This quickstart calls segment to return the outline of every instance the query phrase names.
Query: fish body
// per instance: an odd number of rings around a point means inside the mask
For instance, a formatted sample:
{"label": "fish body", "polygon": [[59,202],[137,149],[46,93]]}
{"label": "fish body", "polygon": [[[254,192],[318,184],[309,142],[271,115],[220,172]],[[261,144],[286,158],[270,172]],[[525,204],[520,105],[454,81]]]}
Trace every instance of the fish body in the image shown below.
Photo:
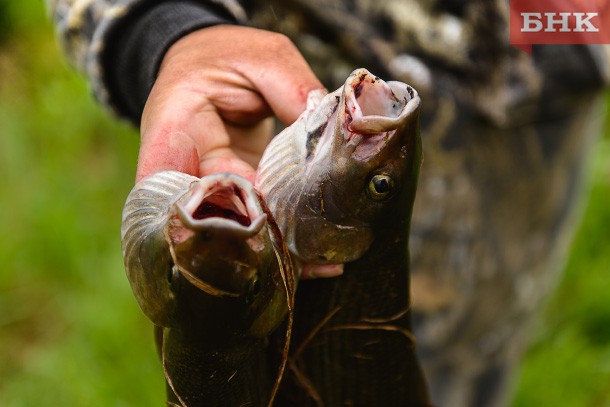
{"label": "fish body", "polygon": [[138,183],[128,197],[123,214],[123,252],[127,274],[138,302],[145,313],[156,325],[163,328],[162,359],[168,386],[169,402],[182,406],[268,404],[273,397],[273,389],[278,370],[267,362],[266,339],[287,317],[288,303],[285,287],[285,273],[290,271],[289,261],[279,246],[281,240],[268,224],[268,217],[251,183],[233,174],[218,174],[200,179],[174,171],[154,174]]}
{"label": "fish body", "polygon": [[307,111],[290,127],[274,139],[260,162],[256,184],[279,222],[290,251],[298,261],[310,263],[345,263],[344,274],[334,278],[301,281],[296,294],[293,348],[289,361],[290,377],[283,385],[282,402],[287,405],[386,405],[427,406],[429,402],[427,387],[416,357],[414,339],[410,331],[409,271],[408,238],[411,213],[422,156],[418,120],[420,100],[415,90],[408,85],[396,82],[386,83],[362,69],[352,73],[342,88],[325,96],[312,94]]}

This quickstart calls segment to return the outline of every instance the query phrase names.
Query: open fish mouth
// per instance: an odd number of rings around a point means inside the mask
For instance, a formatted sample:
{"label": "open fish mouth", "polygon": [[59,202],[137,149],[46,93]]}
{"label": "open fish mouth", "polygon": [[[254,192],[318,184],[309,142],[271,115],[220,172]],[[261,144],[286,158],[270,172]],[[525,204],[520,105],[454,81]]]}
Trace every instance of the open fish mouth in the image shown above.
{"label": "open fish mouth", "polygon": [[379,153],[388,142],[396,130],[408,124],[415,115],[420,103],[420,99],[415,90],[409,85],[399,82],[386,82],[371,74],[365,69],[358,69],[352,73],[345,83],[342,94],[345,105],[344,138],[347,143],[355,146],[352,157],[363,160]]}
{"label": "open fish mouth", "polygon": [[256,204],[256,193],[250,183],[244,179],[228,174],[217,174],[202,178],[192,186],[192,194],[183,201],[176,202],[176,211],[184,226],[194,231],[211,231],[232,233],[236,236],[248,238],[253,236],[260,232],[267,219],[267,214],[261,213]]}
{"label": "open fish mouth", "polygon": [[265,224],[266,220],[266,214],[262,213],[256,205],[257,196],[252,184],[245,180],[232,174],[217,174],[202,178],[192,184],[190,196],[186,196],[176,203],[176,211],[180,220],[187,229],[199,232],[205,231],[221,233],[228,233],[238,237],[250,238],[259,233]]}
{"label": "open fish mouth", "polygon": [[[256,280],[257,272],[256,254],[264,250],[266,244],[260,233],[266,223],[267,216],[260,208],[257,193],[250,182],[234,174],[224,173],[204,177],[191,183],[188,192],[179,199],[174,206],[175,213],[168,223],[166,236],[170,245],[170,250],[176,269],[193,285],[209,295],[219,297],[241,297],[247,290],[250,284]],[[241,250],[249,247],[252,257]]]}

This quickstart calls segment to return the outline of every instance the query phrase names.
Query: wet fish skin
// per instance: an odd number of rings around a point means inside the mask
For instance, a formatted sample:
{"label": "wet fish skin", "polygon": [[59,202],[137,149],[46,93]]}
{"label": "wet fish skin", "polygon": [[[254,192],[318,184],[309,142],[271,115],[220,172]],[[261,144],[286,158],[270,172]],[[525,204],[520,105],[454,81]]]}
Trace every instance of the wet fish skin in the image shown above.
{"label": "wet fish skin", "polygon": [[[267,148],[260,162],[255,185],[260,190],[279,223],[291,253],[304,262],[318,264],[339,264],[357,259],[368,249],[374,238],[374,227],[387,211],[388,199],[371,199],[370,186],[375,176],[388,177],[393,185],[407,183],[409,174],[402,170],[408,152],[400,150],[404,144],[403,135],[412,124],[420,100],[411,86],[397,82],[385,83],[364,70],[357,70],[348,78],[345,86],[327,95],[311,93],[307,111],[291,126],[278,135]],[[349,240],[350,244],[336,245],[339,240]],[[363,103],[356,103],[357,98]]]}
{"label": "wet fish skin", "polygon": [[[422,156],[418,117],[420,101],[416,91],[407,85],[395,83],[386,84],[364,70],[357,70],[347,80],[344,87],[322,98],[315,96],[310,108],[298,122],[275,139],[260,163],[257,183],[278,219],[293,213],[293,218],[286,218],[282,224],[288,244],[300,260],[317,262],[346,262],[344,274],[334,278],[301,281],[296,295],[293,349],[289,362],[290,374],[283,383],[281,405],[389,405],[430,406],[427,387],[415,353],[415,344],[410,325],[408,238],[411,214]],[[391,190],[389,194],[375,194],[375,178],[382,187]],[[291,158],[293,163],[281,162],[280,155]],[[286,185],[297,186],[293,194]],[[274,178],[273,170],[284,171]]]}
{"label": "wet fish skin", "polygon": [[281,269],[289,262],[277,248],[277,238],[267,225],[267,216],[251,183],[232,174],[220,174],[199,179],[175,172],[161,172],[143,180],[134,187],[125,204],[123,227],[123,241],[126,269],[136,297],[143,310],[155,324],[164,327],[161,353],[168,386],[169,402],[184,406],[253,404],[264,405],[272,398],[272,388],[278,373],[277,366],[268,364],[266,339],[287,317],[287,300]]}
{"label": "wet fish skin", "polygon": [[164,231],[173,203],[186,193],[191,183],[197,181],[197,178],[178,172],[162,172],[146,178],[136,184],[128,196],[123,211],[121,232],[122,252],[126,273],[135,297],[143,312],[155,325],[169,327],[174,318],[176,310],[175,296],[168,279],[172,272],[173,262]]}

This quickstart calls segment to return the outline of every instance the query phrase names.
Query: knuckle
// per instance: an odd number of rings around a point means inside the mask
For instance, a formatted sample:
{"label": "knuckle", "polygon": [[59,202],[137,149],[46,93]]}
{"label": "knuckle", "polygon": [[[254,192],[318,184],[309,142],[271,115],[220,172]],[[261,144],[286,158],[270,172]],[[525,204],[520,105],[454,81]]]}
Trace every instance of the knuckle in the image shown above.
{"label": "knuckle", "polygon": [[289,37],[284,34],[273,32],[269,34],[268,45],[275,50],[280,50],[285,52],[287,51],[291,52],[295,52],[297,49],[295,45]]}

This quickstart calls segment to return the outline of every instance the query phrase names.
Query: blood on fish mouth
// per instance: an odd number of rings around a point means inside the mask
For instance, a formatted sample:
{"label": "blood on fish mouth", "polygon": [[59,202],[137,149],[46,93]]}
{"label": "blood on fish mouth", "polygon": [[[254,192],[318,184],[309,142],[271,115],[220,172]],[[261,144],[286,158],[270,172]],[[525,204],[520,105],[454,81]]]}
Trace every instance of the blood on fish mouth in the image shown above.
{"label": "blood on fish mouth", "polygon": [[244,226],[249,226],[252,222],[247,210],[246,203],[241,190],[238,186],[234,185],[228,186],[223,186],[217,184],[203,199],[193,212],[192,217],[197,220],[215,217],[232,220]]}
{"label": "blood on fish mouth", "polygon": [[367,78],[367,75],[362,75],[358,78],[359,82],[351,85],[353,96],[349,97],[351,104],[350,114],[354,119],[369,116],[376,116],[390,118],[397,118],[402,112],[408,101],[406,98],[400,100],[389,85],[378,78]]}
{"label": "blood on fish mouth", "polygon": [[396,82],[386,82],[372,75],[367,71],[363,69],[354,72],[346,82],[343,91],[343,97],[345,104],[344,130],[342,134],[344,140],[351,150],[351,157],[362,161],[378,155],[389,143],[397,130],[411,121],[419,104],[419,99],[410,86]]}

